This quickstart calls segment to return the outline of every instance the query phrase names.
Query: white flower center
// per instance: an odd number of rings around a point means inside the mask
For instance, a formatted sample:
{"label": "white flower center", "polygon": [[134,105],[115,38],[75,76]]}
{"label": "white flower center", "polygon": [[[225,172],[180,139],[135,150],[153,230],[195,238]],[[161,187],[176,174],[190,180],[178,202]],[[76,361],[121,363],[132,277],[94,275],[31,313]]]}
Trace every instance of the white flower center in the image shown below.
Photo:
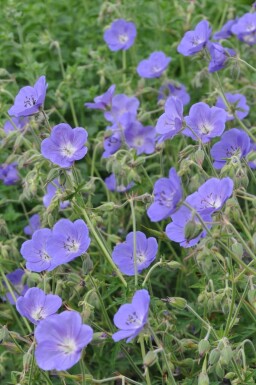
{"label": "white flower center", "polygon": [[69,252],[77,252],[79,250],[80,244],[77,240],[73,239],[70,238],[72,237],[68,237],[65,243],[64,244],[64,249],[68,251]]}
{"label": "white flower center", "polygon": [[128,36],[125,34],[120,34],[118,37],[118,39],[121,44],[125,44],[128,40]]}
{"label": "white flower center", "polygon": [[128,326],[132,324],[135,326],[140,326],[142,323],[138,316],[136,312],[134,310],[134,312],[128,315],[127,318],[126,322],[125,322]]}
{"label": "white flower center", "polygon": [[144,139],[143,137],[136,137],[134,140],[134,145],[137,147],[142,147],[140,146],[144,145],[145,140]]}
{"label": "white flower center", "polygon": [[64,145],[63,146],[61,149],[61,153],[62,155],[67,157],[70,158],[73,156],[76,150],[76,149],[71,142],[69,142]]}
{"label": "white flower center", "polygon": [[77,349],[75,341],[72,339],[67,338],[67,339],[64,340],[63,343],[59,344],[59,347],[61,351],[65,354],[70,354],[74,353]]}
{"label": "white flower center", "polygon": [[144,253],[142,252],[137,252],[136,255],[137,259],[137,263],[140,264],[142,264],[146,259],[146,257]]}
{"label": "white flower center", "polygon": [[49,262],[52,258],[44,251],[46,250],[40,250],[39,253],[40,258],[44,261]]}
{"label": "white flower center", "polygon": [[201,202],[205,208],[209,207],[213,207],[217,209],[222,206],[222,201],[220,196],[215,196],[211,193],[204,199]]}
{"label": "white flower center", "polygon": [[199,127],[199,132],[202,134],[209,134],[213,129],[212,123],[211,125],[209,122],[204,122],[200,124]]}
{"label": "white flower center", "polygon": [[45,318],[45,315],[43,307],[40,307],[32,311],[31,316],[31,317],[37,321],[41,320]]}

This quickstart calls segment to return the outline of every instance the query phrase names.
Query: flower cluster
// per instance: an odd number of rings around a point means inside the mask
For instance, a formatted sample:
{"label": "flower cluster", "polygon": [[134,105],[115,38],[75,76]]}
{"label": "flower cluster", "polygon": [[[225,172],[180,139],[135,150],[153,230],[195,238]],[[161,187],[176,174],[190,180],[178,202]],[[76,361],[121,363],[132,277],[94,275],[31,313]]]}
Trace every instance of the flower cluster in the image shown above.
{"label": "flower cluster", "polygon": [[27,269],[36,272],[40,272],[46,270],[50,271],[54,269],[58,266],[69,262],[85,253],[90,244],[89,232],[87,226],[84,221],[80,219],[73,222],[67,219],[60,219],[54,226],[52,230],[46,228],[40,229],[34,232],[31,240],[26,241],[22,244],[21,253],[26,262]]}

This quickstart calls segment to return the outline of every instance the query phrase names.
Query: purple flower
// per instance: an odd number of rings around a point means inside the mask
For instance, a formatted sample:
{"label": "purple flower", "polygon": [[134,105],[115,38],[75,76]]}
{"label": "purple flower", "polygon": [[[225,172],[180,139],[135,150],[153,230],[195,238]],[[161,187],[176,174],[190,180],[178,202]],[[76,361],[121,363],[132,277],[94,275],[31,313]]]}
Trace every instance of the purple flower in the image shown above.
{"label": "purple flower", "polygon": [[88,136],[87,131],[83,128],[79,127],[72,129],[71,126],[65,123],[61,123],[53,127],[51,134],[49,138],[43,140],[41,144],[41,152],[43,156],[59,166],[65,168],[71,167],[74,163],[74,161],[82,159],[86,155],[87,151],[87,147],[85,145]]}
{"label": "purple flower", "polygon": [[61,219],[53,226],[52,234],[48,240],[46,249],[48,254],[54,256],[54,260],[58,265],[67,263],[80,256],[85,253],[88,248],[90,244],[89,231],[87,226],[84,221],[80,219],[73,222],[67,219]]}
{"label": "purple flower", "polygon": [[203,49],[206,45],[210,37],[211,33],[211,28],[207,20],[201,20],[203,21],[199,22],[195,28],[195,30],[187,31],[181,41],[177,48],[177,51],[181,54],[185,56],[190,56],[195,54]]}
{"label": "purple flower", "polygon": [[104,180],[107,187],[110,191],[114,191],[122,193],[123,192],[127,191],[133,187],[134,186],[134,182],[131,182],[126,186],[122,184],[119,184],[118,180],[113,172],[109,177],[105,178],[105,180]]}
{"label": "purple flower", "polygon": [[115,132],[113,135],[109,136],[105,139],[103,144],[105,152],[104,150],[104,153],[102,155],[103,158],[108,158],[119,150],[122,144],[121,134],[119,132]]}
{"label": "purple flower", "polygon": [[3,127],[6,134],[9,134],[10,132],[17,131],[17,130],[21,131],[27,126],[29,122],[29,118],[27,117],[19,117],[17,118],[13,117],[5,122],[4,127]]}
{"label": "purple flower", "polygon": [[[63,193],[64,191],[64,187],[60,186],[60,185],[57,178],[52,181],[52,182],[48,184],[46,188],[47,192],[48,193],[44,195],[43,199],[43,203],[46,208],[50,206],[52,200],[55,196],[58,189],[60,189]],[[64,202],[60,202],[60,208],[63,209],[64,209],[69,206],[70,202],[68,201],[62,201]]]}
{"label": "purple flower", "polygon": [[183,134],[190,137],[195,140],[199,139],[204,143],[208,143],[213,137],[221,136],[225,128],[226,117],[226,113],[220,108],[214,107],[209,107],[206,103],[200,102],[195,104],[190,108],[189,115],[185,117],[187,128],[183,130]]}
{"label": "purple flower", "polygon": [[153,192],[154,196],[154,201],[148,209],[147,214],[152,222],[156,222],[164,219],[171,215],[175,210],[182,197],[182,190],[181,181],[174,168],[171,168],[169,172],[169,178],[161,178],[155,183]]}
{"label": "purple flower", "polygon": [[214,41],[215,40],[226,39],[232,36],[231,28],[234,26],[237,21],[237,19],[234,19],[227,21],[223,26],[220,31],[216,32],[213,36]]}
{"label": "purple flower", "polygon": [[1,164],[0,167],[0,180],[2,180],[5,185],[12,185],[14,184],[20,179],[19,176],[17,169],[17,163],[12,163],[8,164]]}
{"label": "purple flower", "polygon": [[33,214],[29,219],[29,225],[28,225],[24,227],[24,232],[27,236],[28,235],[32,236],[35,231],[41,228],[40,220],[40,216],[37,214]]}
{"label": "purple flower", "polygon": [[245,157],[250,151],[251,145],[250,141],[250,137],[243,131],[236,128],[233,128],[223,134],[220,141],[214,144],[211,150],[211,155],[214,160],[213,166],[217,169],[221,169],[226,163],[226,161],[234,156],[240,159]]}
{"label": "purple flower", "polygon": [[237,21],[231,28],[231,32],[236,35],[239,40],[244,42],[250,45],[252,45],[256,44],[256,13],[247,13],[240,17]]}
{"label": "purple flower", "polygon": [[127,95],[123,94],[118,94],[113,97],[112,103],[112,107],[110,111],[106,111],[104,114],[105,119],[112,123],[118,123],[123,115],[127,113],[133,114],[135,118],[140,104],[139,100],[135,97],[128,97]]}
{"label": "purple flower", "polygon": [[183,119],[183,106],[182,101],[178,98],[172,96],[167,99],[165,106],[165,113],[160,116],[157,122],[156,127],[156,133],[161,134],[160,141],[173,138],[182,129]]}
{"label": "purple flower", "polygon": [[55,259],[50,256],[47,252],[46,248],[48,239],[51,235],[51,230],[46,228],[38,230],[33,233],[31,240],[25,241],[22,245],[20,252],[23,257],[26,261],[26,269],[36,272],[41,272],[45,270],[51,271],[58,265],[55,261]]}
{"label": "purple flower", "polygon": [[104,40],[108,46],[111,51],[127,50],[128,49],[134,44],[134,41],[137,33],[135,24],[132,22],[127,22],[127,21],[123,19],[119,19],[115,21],[114,21],[111,25],[104,33]]}
{"label": "purple flower", "polygon": [[234,114],[234,112],[241,121],[244,118],[248,115],[250,109],[248,105],[247,106],[247,101],[245,96],[241,94],[237,94],[225,93],[225,97],[227,101],[230,106],[231,111],[230,112],[228,108],[221,97],[218,97],[216,104],[216,107],[223,108],[226,112],[226,119],[227,121],[235,119]]}
{"label": "purple flower", "polygon": [[35,331],[35,337],[37,342],[37,346],[35,350],[35,355],[36,361],[39,367],[44,370],[67,370],[77,363],[80,360],[83,348],[89,344],[93,336],[93,331],[91,327],[82,323],[82,319],[79,313],[75,311],[64,311],[64,312],[47,317],[46,319],[40,322]]}
{"label": "purple flower", "polygon": [[[198,243],[200,239],[205,237],[207,233],[202,227],[198,218],[194,215],[190,209],[182,205],[175,213],[171,215],[173,222],[167,225],[166,229],[166,233],[169,239],[173,241],[178,242],[182,247],[187,248],[191,247]],[[204,222],[212,222],[211,216],[209,214],[201,213],[201,216]],[[187,225],[189,225],[192,230],[191,234],[187,235]],[[210,223],[206,225],[210,228]]]}
{"label": "purple flower", "polygon": [[208,46],[209,51],[211,58],[208,68],[208,69],[210,73],[218,71],[224,68],[225,67],[229,57],[231,56],[235,56],[236,54],[234,50],[232,49],[222,47],[220,44],[216,43],[209,42],[207,46]]}
{"label": "purple flower", "polygon": [[124,133],[125,140],[127,145],[131,148],[135,148],[137,155],[146,154],[152,154],[155,149],[155,128],[151,126],[143,126],[140,122],[136,120],[131,119],[126,122]]}
{"label": "purple flower", "polygon": [[160,87],[158,97],[158,101],[162,100],[166,100],[169,96],[173,96],[179,98],[182,102],[184,107],[186,105],[190,102],[190,97],[186,90],[186,88],[183,84],[173,83],[169,82],[171,83],[167,83]]}
{"label": "purple flower", "polygon": [[48,294],[48,295],[42,290],[38,288],[35,287],[28,289],[25,295],[18,298],[16,304],[17,311],[24,317],[28,318],[30,321],[36,325],[42,320],[58,311],[62,304],[62,300],[58,295]]}
{"label": "purple flower", "polygon": [[[23,284],[22,279],[25,273],[21,268],[19,268],[14,271],[8,274],[6,274],[6,278],[8,279],[11,284],[16,300],[20,295],[24,295],[28,289],[28,286]],[[13,305],[14,305],[16,301],[14,299],[11,293],[7,292],[3,298],[3,300],[6,300]],[[3,286],[7,287],[6,286],[6,285],[3,281]]]}
{"label": "purple flower", "polygon": [[[153,262],[156,257],[158,246],[156,239],[154,237],[146,238],[145,234],[139,231],[136,231],[136,252],[137,270],[139,274],[145,269]],[[126,237],[126,241],[115,246],[112,255],[113,260],[120,270],[123,273],[129,276],[135,275],[134,257],[133,244],[133,239],[134,233],[130,232]]]}
{"label": "purple flower", "polygon": [[137,72],[141,78],[156,78],[161,76],[162,74],[167,68],[171,60],[171,58],[166,56],[163,52],[159,51],[158,51],[151,53],[148,59],[145,59],[140,62],[137,67]]}
{"label": "purple flower", "polygon": [[137,290],[133,296],[132,303],[121,305],[114,317],[114,325],[121,330],[112,335],[113,341],[117,342],[123,339],[127,338],[126,343],[130,342],[134,338],[142,331],[147,321],[150,301],[150,297],[148,291],[144,289],[140,290]]}
{"label": "purple flower", "polygon": [[211,178],[199,187],[198,191],[190,195],[185,200],[200,213],[210,214],[221,209],[226,201],[228,199],[229,199],[233,192],[234,183],[233,180],[228,177],[221,179],[215,178]]}
{"label": "purple flower", "polygon": [[105,111],[107,109],[111,107],[112,101],[113,96],[115,91],[116,86],[114,85],[112,85],[105,93],[101,95],[94,98],[94,103],[85,103],[84,105],[88,108],[93,109],[97,109]]}
{"label": "purple flower", "polygon": [[21,88],[15,99],[14,105],[10,108],[8,112],[10,116],[20,117],[23,116],[28,116],[33,115],[39,112],[44,103],[46,92],[48,85],[46,84],[46,80],[45,76],[41,76],[36,82],[33,87],[29,86],[24,86],[26,87]]}

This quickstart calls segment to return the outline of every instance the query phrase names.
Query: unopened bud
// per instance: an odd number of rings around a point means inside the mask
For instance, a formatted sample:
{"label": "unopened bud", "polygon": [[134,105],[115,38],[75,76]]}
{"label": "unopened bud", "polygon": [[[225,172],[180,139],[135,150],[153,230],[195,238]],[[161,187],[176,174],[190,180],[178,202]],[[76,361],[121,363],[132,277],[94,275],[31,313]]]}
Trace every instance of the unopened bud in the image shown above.
{"label": "unopened bud", "polygon": [[206,372],[201,372],[198,378],[198,385],[209,385],[210,381],[209,383],[209,378]]}
{"label": "unopened bud", "polygon": [[231,346],[226,346],[222,349],[221,354],[221,358],[223,363],[227,365],[229,364],[233,357],[233,354]]}
{"label": "unopened bud", "polygon": [[188,302],[184,299],[180,297],[168,297],[168,302],[175,308],[182,310],[186,307],[187,303]]}
{"label": "unopened bud", "polygon": [[30,351],[26,352],[23,356],[23,366],[26,373],[29,369],[32,359],[32,353],[31,355]]}
{"label": "unopened bud", "polygon": [[194,156],[196,163],[200,165],[201,166],[202,166],[204,159],[204,151],[200,149],[196,151],[194,155]]}
{"label": "unopened bud", "polygon": [[210,352],[209,359],[209,364],[212,365],[216,364],[218,361],[220,357],[220,350],[218,349],[214,349]]}
{"label": "unopened bud", "polygon": [[113,211],[115,207],[115,203],[113,202],[107,202],[101,205],[96,208],[97,211],[102,211],[104,212],[109,211]]}
{"label": "unopened bud", "polygon": [[250,303],[254,308],[255,310],[256,308],[256,290],[254,289],[250,290],[248,292],[248,299]]}
{"label": "unopened bud", "polygon": [[198,345],[198,349],[199,353],[200,356],[204,356],[210,349],[210,344],[208,340],[203,339],[203,340],[200,341]]}
{"label": "unopened bud", "polygon": [[233,244],[232,244],[231,248],[234,254],[235,254],[241,259],[242,259],[244,251],[242,245],[240,243],[236,242]]}
{"label": "unopened bud", "polygon": [[143,360],[143,363],[145,367],[149,367],[153,365],[157,362],[158,358],[158,356],[156,352],[154,351],[149,351],[146,355]]}
{"label": "unopened bud", "polygon": [[171,261],[167,263],[167,266],[171,268],[172,269],[179,269],[183,266],[178,262],[174,261]]}
{"label": "unopened bud", "polygon": [[189,221],[188,221],[185,227],[185,239],[187,240],[191,240],[197,237],[202,231],[202,226],[199,224],[195,223],[195,221],[191,220]]}

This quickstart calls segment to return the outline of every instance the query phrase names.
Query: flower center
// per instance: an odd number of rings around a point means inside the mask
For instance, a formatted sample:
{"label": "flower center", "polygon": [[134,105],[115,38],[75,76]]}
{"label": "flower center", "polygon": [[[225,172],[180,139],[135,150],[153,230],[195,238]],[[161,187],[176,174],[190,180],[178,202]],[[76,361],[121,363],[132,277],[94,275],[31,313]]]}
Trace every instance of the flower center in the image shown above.
{"label": "flower center", "polygon": [[138,264],[142,264],[146,259],[146,257],[144,253],[142,252],[137,252],[136,255],[137,262]]}
{"label": "flower center", "polygon": [[32,311],[31,315],[33,319],[35,319],[37,321],[41,320],[45,318],[45,315],[43,309],[44,311],[43,307],[40,307]]}
{"label": "flower center", "polygon": [[76,149],[72,144],[72,143],[68,142],[70,143],[66,143],[61,149],[61,151],[62,155],[70,158],[73,156],[76,150]]}
{"label": "flower center", "polygon": [[142,323],[137,314],[135,310],[133,313],[129,314],[127,318],[125,323],[129,326],[129,325],[133,324],[138,326],[142,324]]}
{"label": "flower center", "polygon": [[173,191],[171,194],[171,192],[167,195],[165,191],[162,190],[161,192],[156,194],[156,199],[155,199],[160,205],[168,207],[172,207],[173,203],[173,199],[174,195]]}
{"label": "flower center", "polygon": [[65,354],[71,354],[75,352],[77,348],[76,345],[75,341],[72,339],[67,339],[62,342],[64,343],[59,344],[59,347],[61,351]]}
{"label": "flower center", "polygon": [[200,125],[199,126],[199,130],[201,134],[209,134],[209,131],[210,133],[213,129],[212,125],[208,122],[205,122]]}
{"label": "flower center", "polygon": [[231,146],[226,149],[226,154],[228,158],[229,158],[233,156],[238,156],[240,159],[241,155],[241,149],[238,147]]}
{"label": "flower center", "polygon": [[70,239],[72,238],[70,237],[69,236],[64,244],[64,249],[68,251],[69,252],[77,252],[79,249],[80,245],[81,244],[74,239]]}
{"label": "flower center", "polygon": [[47,262],[51,261],[52,258],[44,251],[46,250],[40,250],[39,253],[40,258],[44,261]]}
{"label": "flower center", "polygon": [[120,34],[118,38],[118,39],[121,44],[125,44],[128,40],[128,36],[125,34]]}
{"label": "flower center", "polygon": [[209,207],[213,207],[217,209],[217,208],[221,207],[222,202],[221,197],[217,196],[214,196],[213,193],[210,193],[207,197],[202,200],[201,199],[201,203],[204,207],[205,208]]}
{"label": "flower center", "polygon": [[36,103],[36,98],[35,100],[34,96],[31,95],[30,97],[26,96],[24,100],[24,107],[26,108],[34,106]]}
{"label": "flower center", "polygon": [[141,147],[144,143],[144,138],[140,137],[136,137],[134,140],[134,145],[137,147]]}

